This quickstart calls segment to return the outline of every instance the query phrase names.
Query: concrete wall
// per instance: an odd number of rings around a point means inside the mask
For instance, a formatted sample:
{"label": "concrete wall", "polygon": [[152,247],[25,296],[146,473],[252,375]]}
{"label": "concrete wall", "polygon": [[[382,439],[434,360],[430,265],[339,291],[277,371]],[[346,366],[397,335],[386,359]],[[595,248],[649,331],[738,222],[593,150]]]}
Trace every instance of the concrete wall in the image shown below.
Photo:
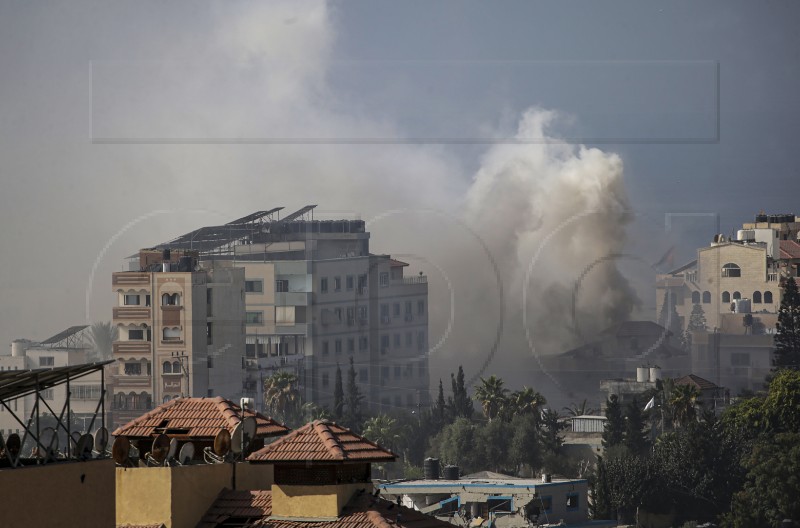
{"label": "concrete wall", "polygon": [[75,526],[107,528],[115,524],[115,494],[114,463],[111,459],[82,462],[65,462],[33,467],[0,470],[0,495],[2,502],[0,509],[0,526],[9,527],[71,527]]}
{"label": "concrete wall", "polygon": [[284,485],[272,485],[272,515],[279,517],[316,518],[334,518],[338,517],[343,507],[357,490],[371,487],[370,483],[355,483],[324,486]]}

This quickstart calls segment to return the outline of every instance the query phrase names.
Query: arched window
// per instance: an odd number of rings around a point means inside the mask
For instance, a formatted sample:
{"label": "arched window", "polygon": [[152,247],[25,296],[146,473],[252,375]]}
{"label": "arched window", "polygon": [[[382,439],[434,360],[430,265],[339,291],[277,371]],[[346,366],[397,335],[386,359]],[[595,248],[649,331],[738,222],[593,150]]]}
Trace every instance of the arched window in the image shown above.
{"label": "arched window", "polygon": [[182,369],[179,361],[174,361],[172,364],[172,372],[175,373],[180,373]]}
{"label": "arched window", "polygon": [[773,295],[771,291],[765,291],[764,294],[764,303],[768,304],[772,304],[773,302]]}
{"label": "arched window", "polygon": [[164,374],[168,374],[172,373],[172,367],[170,362],[168,361],[164,361],[162,365],[162,371]]}
{"label": "arched window", "polygon": [[704,304],[708,304],[711,303],[711,293],[708,291],[704,291],[702,295],[702,300]]}
{"label": "arched window", "polygon": [[693,304],[697,304],[700,303],[700,292],[696,291],[693,291],[692,294],[692,302]]}
{"label": "arched window", "polygon": [[730,294],[728,291],[724,291],[722,294],[722,302],[725,303],[729,303],[731,300]]}
{"label": "arched window", "polygon": [[737,277],[741,277],[741,268],[737,264],[733,263],[726,263],[722,268],[722,277],[732,278]]}
{"label": "arched window", "polygon": [[145,392],[141,392],[139,396],[139,401],[140,409],[142,409],[146,410],[150,408],[151,398],[149,394]]}
{"label": "arched window", "polygon": [[165,293],[161,296],[162,302],[162,306],[176,306],[180,304],[180,294],[176,293],[171,294]]}
{"label": "arched window", "polygon": [[741,299],[741,294],[739,291],[735,291],[733,294],[733,298],[734,300]]}
{"label": "arched window", "polygon": [[139,399],[138,395],[134,392],[130,392],[128,396],[128,401],[129,409],[138,409],[139,407]]}
{"label": "arched window", "polygon": [[754,291],[753,294],[752,299],[754,304],[758,304],[762,303],[762,296],[760,291]]}
{"label": "arched window", "polygon": [[114,398],[115,402],[115,407],[118,409],[122,410],[126,410],[127,406],[127,399],[125,394],[123,393],[117,393]]}
{"label": "arched window", "polygon": [[170,397],[169,395],[165,395],[163,398],[163,403],[168,403],[166,402],[170,401]]}

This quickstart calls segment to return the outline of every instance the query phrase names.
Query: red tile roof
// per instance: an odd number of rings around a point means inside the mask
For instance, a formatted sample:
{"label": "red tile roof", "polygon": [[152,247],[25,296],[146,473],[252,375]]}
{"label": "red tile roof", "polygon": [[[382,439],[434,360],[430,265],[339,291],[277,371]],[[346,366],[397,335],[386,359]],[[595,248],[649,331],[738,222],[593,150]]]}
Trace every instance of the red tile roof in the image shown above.
{"label": "red tile roof", "polygon": [[198,528],[206,528],[230,526],[242,526],[280,528],[452,528],[451,524],[383,499],[374,497],[370,494],[363,491],[356,494],[344,507],[338,519],[325,521],[271,519],[271,491],[239,491],[223,490],[198,525]]}
{"label": "red tile roof", "polygon": [[282,461],[304,462],[308,461],[331,462],[341,462],[356,461],[360,462],[377,461],[392,461],[397,457],[391,452],[339,425],[331,422],[318,420],[305,425],[282,438],[270,444],[250,455],[247,460],[271,462]]}
{"label": "red tile roof", "polygon": [[715,389],[720,388],[712,382],[700,377],[693,374],[690,374],[674,380],[674,384],[679,385],[689,385],[693,386],[699,390],[711,389]]}
{"label": "red tile roof", "polygon": [[[213,398],[178,398],[167,402],[115,430],[112,435],[119,436],[123,435],[134,438],[150,437],[164,431],[168,436],[189,439],[213,439],[222,427],[227,428],[231,433],[240,420],[241,410],[239,406],[221,397]],[[257,422],[257,437],[265,437],[286,434],[290,429],[272,419],[248,410],[245,415],[255,417]],[[170,430],[187,430],[184,432],[170,432]]]}
{"label": "red tile roof", "polygon": [[797,241],[791,240],[780,240],[780,258],[785,259],[800,259],[800,245]]}

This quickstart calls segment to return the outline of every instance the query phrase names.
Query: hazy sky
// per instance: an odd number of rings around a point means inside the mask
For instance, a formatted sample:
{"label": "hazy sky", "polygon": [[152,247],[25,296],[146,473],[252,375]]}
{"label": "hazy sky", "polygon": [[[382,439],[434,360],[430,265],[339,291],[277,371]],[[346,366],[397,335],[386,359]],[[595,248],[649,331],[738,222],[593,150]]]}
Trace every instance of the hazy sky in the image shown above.
{"label": "hazy sky", "polygon": [[[635,215],[628,244],[651,260],[682,235],[681,257],[711,236],[716,213],[726,233],[758,211],[800,212],[795,145],[800,134],[799,7],[796,2],[469,2],[293,1],[271,2],[39,2],[0,0],[0,259],[0,341],[23,337],[41,339],[88,318],[95,320],[110,319],[110,276],[124,256],[202,225],[221,223],[258,209],[316,203],[321,217],[359,214],[366,220],[389,210],[427,208],[457,212],[493,141],[516,136],[521,114],[531,106],[556,111],[559,117],[550,134],[618,155],[624,165],[624,181]],[[432,228],[403,233],[404,215],[373,223],[373,250],[423,255]],[[665,215],[671,215],[673,232],[665,236]]]}

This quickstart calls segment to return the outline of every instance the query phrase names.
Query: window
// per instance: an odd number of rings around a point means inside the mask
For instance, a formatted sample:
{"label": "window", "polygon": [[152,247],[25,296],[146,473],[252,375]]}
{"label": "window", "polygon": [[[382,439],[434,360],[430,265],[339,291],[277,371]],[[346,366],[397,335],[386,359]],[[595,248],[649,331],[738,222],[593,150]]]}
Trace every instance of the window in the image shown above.
{"label": "window", "polygon": [[424,362],[420,362],[418,365],[418,376],[420,377],[425,377],[426,367]]}
{"label": "window", "polygon": [[730,294],[728,291],[724,291],[722,294],[722,302],[725,303],[729,303],[731,300]]}
{"label": "window", "polygon": [[736,352],[731,354],[731,365],[736,367],[737,366],[750,366],[750,356],[748,353],[740,352]]}
{"label": "window", "polygon": [[327,341],[323,341],[322,344],[322,354],[323,356],[327,356],[329,353],[329,342]]}
{"label": "window", "polygon": [[138,306],[140,303],[140,296],[135,294],[126,294],[123,301],[125,306]]}
{"label": "window", "polygon": [[206,304],[212,304],[213,298],[212,288],[207,288],[206,291]]}
{"label": "window", "polygon": [[334,278],[334,291],[338,292],[341,291],[341,277],[337,276],[335,277]]}
{"label": "window", "polygon": [[128,330],[128,340],[143,340],[144,338],[144,330],[140,329],[130,329],[132,330]]}
{"label": "window", "polygon": [[334,311],[334,318],[336,322],[336,323],[341,324],[343,321],[343,312],[342,308],[335,308]]}
{"label": "window", "polygon": [[54,398],[54,389],[52,388],[48,388],[50,389],[45,389],[40,391],[40,393],[41,397],[45,400],[53,400]]}
{"label": "window", "polygon": [[207,368],[212,369],[210,368],[214,368],[214,359],[212,356],[208,356],[207,359]]}
{"label": "window", "polygon": [[347,320],[347,325],[349,326],[353,326],[355,322],[355,308],[352,307],[348,307],[346,312]]}
{"label": "window", "polygon": [[393,316],[398,317],[400,316],[401,312],[401,310],[400,303],[394,303],[393,308]]}
{"label": "window", "polygon": [[704,291],[702,295],[702,301],[704,304],[708,304],[711,303],[711,295],[709,291]]}
{"label": "window", "polygon": [[402,376],[402,369],[400,365],[395,365],[394,368],[394,378],[396,379],[400,379]]}
{"label": "window", "polygon": [[354,289],[355,277],[352,275],[348,275],[346,278],[346,287],[347,291],[351,291]]}
{"label": "window", "polygon": [[383,366],[385,367],[381,367],[381,374],[382,380],[387,380],[389,377],[389,367],[387,366]]}
{"label": "window", "polygon": [[[417,303],[417,312],[419,316],[424,315],[425,311],[425,301],[420,299]],[[698,299],[697,303],[698,301],[699,303],[699,297]]]}
{"label": "window", "polygon": [[124,364],[124,371],[125,375],[141,375],[141,363],[135,362],[128,362]]}
{"label": "window", "polygon": [[148,293],[145,297],[145,306],[151,306],[151,297]]}
{"label": "window", "polygon": [[381,320],[382,323],[387,324],[390,322],[389,315],[389,305],[387,304],[381,304],[380,308]]}
{"label": "window", "polygon": [[162,335],[162,341],[181,341],[181,330],[177,328],[164,328]]}
{"label": "window", "polygon": [[739,291],[735,291],[733,294],[733,298],[734,300],[738,300],[741,299],[741,294]]}
{"label": "window", "polygon": [[410,301],[406,301],[405,306],[405,314],[404,319],[407,323],[408,322],[412,321],[413,317],[412,308],[412,302]]}
{"label": "window", "polygon": [[181,367],[181,363],[178,361],[173,361],[172,365],[172,369],[173,373],[181,373],[182,369]]}
{"label": "window", "polygon": [[263,281],[258,279],[254,279],[252,280],[245,280],[245,293],[263,293]]}
{"label": "window", "polygon": [[257,324],[263,324],[264,320],[263,311],[247,311],[246,314],[246,324],[250,325]]}
{"label": "window", "polygon": [[741,268],[737,264],[731,263],[726,263],[722,268],[722,277],[727,278],[736,278],[741,277]]}
{"label": "window", "polygon": [[329,385],[329,375],[327,372],[322,374],[322,386],[324,387],[328,387]]}
{"label": "window", "polygon": [[426,347],[425,332],[419,332],[417,338],[417,347],[419,351],[425,350]]}
{"label": "window", "polygon": [[54,366],[54,357],[52,356],[40,356],[39,359],[39,366],[42,367],[49,367]]}
{"label": "window", "polygon": [[328,289],[328,277],[324,277],[320,279],[320,289],[321,293],[327,293]]}
{"label": "window", "polygon": [[765,304],[772,304],[773,302],[773,295],[771,291],[766,291],[765,290],[763,299]]}
{"label": "window", "polygon": [[99,384],[97,385],[74,385],[70,387],[71,398],[84,400],[97,399],[101,398],[101,388]]}
{"label": "window", "polygon": [[379,275],[379,282],[381,287],[387,287],[389,284],[389,273],[387,272],[381,272]]}
{"label": "window", "polygon": [[335,347],[335,354],[339,356],[342,352],[342,340],[340,339],[336,339],[334,343]]}
{"label": "window", "polygon": [[348,338],[347,343],[347,348],[349,353],[353,353],[355,350],[355,339],[353,338]]}
{"label": "window", "polygon": [[410,349],[413,345],[413,336],[411,332],[407,332],[405,336],[405,346]]}
{"label": "window", "polygon": [[358,292],[360,293],[364,293],[367,287],[367,274],[363,274],[358,276]]}
{"label": "window", "polygon": [[213,340],[213,325],[211,322],[207,322],[207,342],[208,344],[212,344]]}
{"label": "window", "polygon": [[402,344],[401,339],[401,334],[397,333],[394,335],[393,341],[394,339],[394,347],[396,348],[400,348]]}
{"label": "window", "polygon": [[162,373],[167,374],[171,374],[172,372],[172,364],[168,361],[164,361],[162,365]]}
{"label": "window", "polygon": [[567,494],[566,499],[566,509],[569,511],[579,510],[579,494],[572,492]]}
{"label": "window", "polygon": [[360,306],[359,309],[359,320],[361,324],[366,324],[368,319],[367,312],[367,307],[365,306]]}
{"label": "window", "polygon": [[382,335],[381,338],[381,354],[385,354],[388,349],[390,345],[390,340],[389,335]]}
{"label": "window", "polygon": [[492,496],[487,498],[487,505],[490,512],[499,513],[497,512],[505,513],[509,513],[513,512],[513,498],[509,496]]}
{"label": "window", "polygon": [[369,346],[369,342],[368,337],[364,336],[360,336],[362,337],[359,337],[359,350],[363,351],[367,350]]}
{"label": "window", "polygon": [[178,306],[180,303],[180,297],[178,293],[169,294],[165,293],[161,295],[162,302],[161,302],[162,306]]}
{"label": "window", "polygon": [[364,368],[363,368],[359,370],[359,381],[363,382],[367,382],[368,380],[368,369]]}
{"label": "window", "polygon": [[700,292],[696,291],[693,291],[691,295],[692,301],[693,304],[697,304],[700,303]]}
{"label": "window", "polygon": [[756,304],[761,304],[762,302],[762,296],[760,291],[754,291],[752,297],[753,303]]}
{"label": "window", "polygon": [[295,306],[277,306],[275,309],[275,322],[278,324],[295,324]]}
{"label": "window", "polygon": [[284,279],[280,279],[275,281],[275,291],[279,293],[285,293],[289,291],[289,281]]}

